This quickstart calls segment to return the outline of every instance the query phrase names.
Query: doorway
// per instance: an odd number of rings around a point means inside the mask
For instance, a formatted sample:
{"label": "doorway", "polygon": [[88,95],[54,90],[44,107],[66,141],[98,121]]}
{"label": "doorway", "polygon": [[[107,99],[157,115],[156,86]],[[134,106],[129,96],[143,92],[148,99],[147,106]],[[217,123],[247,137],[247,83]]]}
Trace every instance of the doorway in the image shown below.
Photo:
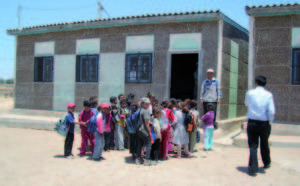
{"label": "doorway", "polygon": [[197,73],[198,65],[198,56],[197,52],[192,54],[172,54],[171,59],[171,84],[170,97],[183,100],[188,99],[197,99],[197,83],[198,77]]}

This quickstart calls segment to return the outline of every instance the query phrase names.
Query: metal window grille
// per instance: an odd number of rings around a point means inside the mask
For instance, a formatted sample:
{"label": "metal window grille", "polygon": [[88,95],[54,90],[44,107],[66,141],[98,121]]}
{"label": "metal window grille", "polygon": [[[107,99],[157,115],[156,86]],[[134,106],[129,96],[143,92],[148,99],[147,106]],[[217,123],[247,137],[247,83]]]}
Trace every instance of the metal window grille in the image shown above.
{"label": "metal window grille", "polygon": [[293,49],[292,62],[292,84],[300,84],[300,48],[296,49]]}
{"label": "metal window grille", "polygon": [[97,55],[79,55],[81,56],[77,56],[76,65],[76,82],[98,82],[98,62],[99,56]]}
{"label": "metal window grille", "polygon": [[125,80],[126,78],[126,83],[151,83],[152,81],[152,54],[150,53],[140,53],[138,54],[127,54],[126,59],[126,71],[125,76],[126,74]]}
{"label": "metal window grille", "polygon": [[37,57],[35,58],[34,67],[34,81],[37,82],[52,82],[53,80],[53,57]]}

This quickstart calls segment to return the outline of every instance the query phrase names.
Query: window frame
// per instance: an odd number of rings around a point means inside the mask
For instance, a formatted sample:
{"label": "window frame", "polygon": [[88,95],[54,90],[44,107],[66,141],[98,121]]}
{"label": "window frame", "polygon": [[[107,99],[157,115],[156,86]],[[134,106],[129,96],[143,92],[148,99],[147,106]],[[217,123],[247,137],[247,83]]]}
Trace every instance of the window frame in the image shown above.
{"label": "window frame", "polygon": [[[296,52],[299,52],[300,54],[300,48],[293,48],[292,51],[292,62],[291,67],[292,71],[291,76],[292,74],[291,80],[291,84],[294,85],[300,85],[300,81],[297,82],[296,80],[297,74],[295,74],[295,71],[297,71],[297,67],[300,68],[300,58],[299,60],[299,64],[297,64],[295,65],[294,63]],[[300,74],[298,75],[299,77],[300,80]],[[296,66],[296,70],[295,68]]]}
{"label": "window frame", "polygon": [[[34,57],[34,82],[38,82],[40,83],[47,82],[45,83],[49,82],[53,82],[54,78],[54,57],[52,56],[38,56]],[[45,65],[43,64],[43,70],[42,68],[43,73],[42,71],[43,76],[42,80],[38,80],[38,68],[37,63],[39,62],[38,60],[42,58],[43,59],[43,63],[44,63],[46,58],[50,58],[52,60],[51,63],[52,63],[51,66],[51,79],[49,80],[45,80],[45,74],[44,70],[45,71],[44,67]]]}
{"label": "window frame", "polygon": [[[125,83],[143,83],[147,84],[152,83],[153,71],[153,52],[139,52],[137,53],[127,53],[125,57]],[[130,80],[130,66],[129,62],[131,62],[127,59],[131,56],[133,56],[136,55],[138,56],[138,60],[140,55],[148,55],[150,56],[149,75],[149,80],[140,80],[140,73],[142,72],[140,63],[139,65],[138,63],[138,68],[136,76],[136,80]],[[139,59],[138,62],[139,64]]]}
{"label": "window frame", "polygon": [[[100,58],[99,54],[80,54],[76,55],[76,67],[75,82],[78,83],[98,83],[99,81],[99,60]],[[95,57],[96,59],[96,80],[88,80],[84,81],[80,80],[82,79],[82,57]]]}

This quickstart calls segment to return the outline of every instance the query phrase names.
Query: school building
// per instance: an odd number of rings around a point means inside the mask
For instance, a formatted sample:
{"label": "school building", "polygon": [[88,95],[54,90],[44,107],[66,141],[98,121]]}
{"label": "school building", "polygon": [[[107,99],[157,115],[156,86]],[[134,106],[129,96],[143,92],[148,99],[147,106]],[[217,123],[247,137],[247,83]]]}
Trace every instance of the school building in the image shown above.
{"label": "school building", "polygon": [[275,122],[283,122],[291,123],[300,121],[300,40],[300,4],[287,5],[260,6],[246,7],[246,10],[251,20],[249,47],[249,88],[254,87],[254,79],[256,75],[263,75],[268,78],[267,87],[273,94],[276,107],[276,111]]}
{"label": "school building", "polygon": [[108,101],[109,97],[121,93],[134,93],[138,99],[145,96],[148,91],[153,92],[159,100],[172,97],[183,99],[187,98],[199,100],[201,84],[206,77],[206,71],[209,67],[214,69],[222,89],[222,100],[218,110],[218,120],[223,120],[242,117],[247,113],[244,104],[245,93],[248,88],[248,31],[220,11],[205,11],[203,12],[192,12],[144,15],[101,19],[34,26],[7,30],[7,34],[16,36],[15,101],[15,108],[38,109],[64,111],[68,102],[75,102],[78,110],[82,108],[82,101],[97,94],[99,101]]}

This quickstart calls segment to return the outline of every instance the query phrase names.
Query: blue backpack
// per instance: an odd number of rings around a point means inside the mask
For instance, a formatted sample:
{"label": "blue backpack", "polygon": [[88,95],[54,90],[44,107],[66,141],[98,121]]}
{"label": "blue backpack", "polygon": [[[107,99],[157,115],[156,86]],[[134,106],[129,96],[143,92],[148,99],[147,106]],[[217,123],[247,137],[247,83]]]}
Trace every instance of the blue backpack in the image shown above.
{"label": "blue backpack", "polygon": [[64,116],[64,117],[57,122],[56,122],[55,126],[57,127],[54,128],[58,133],[59,134],[64,137],[65,137],[68,132],[69,129],[67,125],[66,118],[67,115]]}
{"label": "blue backpack", "polygon": [[88,132],[93,133],[96,131],[97,127],[97,120],[98,112],[94,112],[94,116],[89,120],[87,124],[88,128]]}

